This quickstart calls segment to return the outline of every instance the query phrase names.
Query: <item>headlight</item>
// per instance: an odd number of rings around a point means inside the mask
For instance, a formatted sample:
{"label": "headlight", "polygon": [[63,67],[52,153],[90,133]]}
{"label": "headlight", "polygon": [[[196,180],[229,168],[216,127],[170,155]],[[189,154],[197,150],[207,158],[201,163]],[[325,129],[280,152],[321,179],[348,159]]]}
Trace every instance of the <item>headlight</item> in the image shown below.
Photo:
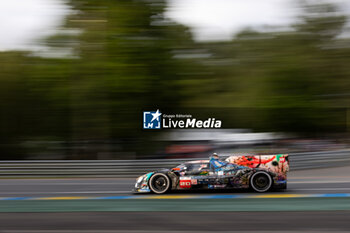
{"label": "headlight", "polygon": [[137,180],[137,183],[143,182],[142,181],[144,178],[144,176],[140,176]]}
{"label": "headlight", "polygon": [[145,177],[145,175],[138,177],[135,184],[135,188],[141,188],[141,184]]}

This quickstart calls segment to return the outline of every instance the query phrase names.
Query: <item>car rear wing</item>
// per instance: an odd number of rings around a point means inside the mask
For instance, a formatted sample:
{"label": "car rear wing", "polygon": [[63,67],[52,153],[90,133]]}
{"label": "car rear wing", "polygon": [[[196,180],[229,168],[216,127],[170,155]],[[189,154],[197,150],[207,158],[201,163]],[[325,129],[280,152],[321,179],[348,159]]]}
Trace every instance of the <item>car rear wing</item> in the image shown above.
{"label": "car rear wing", "polygon": [[275,173],[281,173],[286,174],[289,170],[289,163],[288,154],[279,154],[275,155],[239,155],[229,156],[226,160],[227,162],[235,164],[242,166],[247,166],[247,167],[264,169]]}

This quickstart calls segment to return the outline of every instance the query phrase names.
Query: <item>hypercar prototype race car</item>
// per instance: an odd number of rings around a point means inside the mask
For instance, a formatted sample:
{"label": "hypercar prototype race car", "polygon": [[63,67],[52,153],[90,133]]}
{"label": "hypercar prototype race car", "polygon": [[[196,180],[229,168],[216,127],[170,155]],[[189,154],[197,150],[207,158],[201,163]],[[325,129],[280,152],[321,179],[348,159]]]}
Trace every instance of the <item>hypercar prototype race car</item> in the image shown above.
{"label": "hypercar prototype race car", "polygon": [[272,155],[236,156],[231,156],[222,161],[215,153],[209,160],[199,160],[184,163],[172,169],[164,169],[150,172],[137,178],[134,190],[135,193],[143,193],[152,192],[158,194],[163,194],[172,190],[229,189],[246,189],[250,188],[257,192],[265,192],[274,189],[287,189],[287,173],[289,170],[289,164],[288,155],[284,154]]}

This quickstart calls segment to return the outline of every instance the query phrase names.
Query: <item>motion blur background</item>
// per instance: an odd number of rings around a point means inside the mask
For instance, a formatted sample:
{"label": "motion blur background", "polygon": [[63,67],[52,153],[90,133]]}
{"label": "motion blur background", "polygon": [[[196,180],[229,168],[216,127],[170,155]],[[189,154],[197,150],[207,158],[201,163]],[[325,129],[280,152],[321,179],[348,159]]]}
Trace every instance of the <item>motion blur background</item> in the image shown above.
{"label": "motion blur background", "polygon": [[[23,233],[138,232],[238,232],[349,232],[350,206],[350,108],[350,0],[0,0],[0,232]],[[183,192],[161,195],[133,195],[131,191],[135,184],[135,178],[147,172],[176,166],[186,161],[207,157],[214,152],[222,156],[236,154],[289,154],[288,189],[261,194],[245,190],[214,192]],[[159,109],[164,114],[189,114],[200,120],[214,118],[222,121],[222,129],[182,129],[142,130],[143,111],[155,111]]]}
{"label": "motion blur background", "polygon": [[[0,8],[0,160],[39,159],[124,159],[204,157],[214,151],[221,153],[285,153],[330,150],[347,148],[349,144],[350,58],[350,32],[349,27],[350,3],[345,0],[313,1],[244,0],[240,1],[220,0],[75,0],[68,1],[51,0],[1,0]],[[223,130],[170,130],[148,131],[142,130],[142,111],[157,109],[163,112],[189,114],[202,119],[213,117],[223,120]]]}

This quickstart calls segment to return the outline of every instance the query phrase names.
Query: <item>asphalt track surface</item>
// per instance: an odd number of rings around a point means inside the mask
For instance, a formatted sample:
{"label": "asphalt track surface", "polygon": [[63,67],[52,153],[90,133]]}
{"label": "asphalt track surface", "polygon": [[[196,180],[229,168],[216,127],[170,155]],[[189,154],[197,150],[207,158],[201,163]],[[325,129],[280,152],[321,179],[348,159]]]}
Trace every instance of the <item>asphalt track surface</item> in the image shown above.
{"label": "asphalt track surface", "polygon": [[129,192],[133,186],[135,179],[92,178],[66,179],[0,179],[0,232],[38,232],[56,233],[61,232],[107,232],[206,232],[219,231],[226,232],[257,232],[268,232],[272,231],[281,232],[350,232],[350,167],[331,168],[289,172],[288,189],[282,192],[273,192],[266,194],[257,194],[246,191],[224,192],[207,192],[203,193],[183,192],[162,196],[156,195],[133,195]]}
{"label": "asphalt track surface", "polygon": [[0,214],[1,228],[0,232],[19,232],[23,233],[30,232],[36,233],[65,232],[95,232],[99,233],[110,232],[174,232],[234,232],[254,232],[258,231],[273,232],[334,232],[336,231],[349,232],[348,223],[350,216],[350,211],[344,212],[274,212],[266,214],[258,212],[211,212],[207,213],[197,212],[174,213],[170,212],[160,212],[149,214],[149,212],[116,212],[108,213],[104,212],[96,213],[65,213],[45,214],[19,213],[15,215],[7,214]]}
{"label": "asphalt track surface", "polygon": [[[127,196],[132,195],[131,191],[134,185],[136,178],[77,178],[55,179],[51,178],[43,179],[0,179],[0,197],[44,197],[67,196],[96,196],[100,197],[107,196]],[[350,166],[344,167],[317,169],[313,169],[301,171],[291,171],[288,175],[288,189],[283,193],[294,194],[307,194],[330,193],[350,193]],[[252,194],[250,191],[238,190],[237,191],[211,192],[213,191],[192,193],[186,192],[181,192],[176,194],[181,195],[187,195],[191,194],[200,195],[206,195],[210,194],[214,195],[218,193],[225,194],[245,193],[246,196]]]}

